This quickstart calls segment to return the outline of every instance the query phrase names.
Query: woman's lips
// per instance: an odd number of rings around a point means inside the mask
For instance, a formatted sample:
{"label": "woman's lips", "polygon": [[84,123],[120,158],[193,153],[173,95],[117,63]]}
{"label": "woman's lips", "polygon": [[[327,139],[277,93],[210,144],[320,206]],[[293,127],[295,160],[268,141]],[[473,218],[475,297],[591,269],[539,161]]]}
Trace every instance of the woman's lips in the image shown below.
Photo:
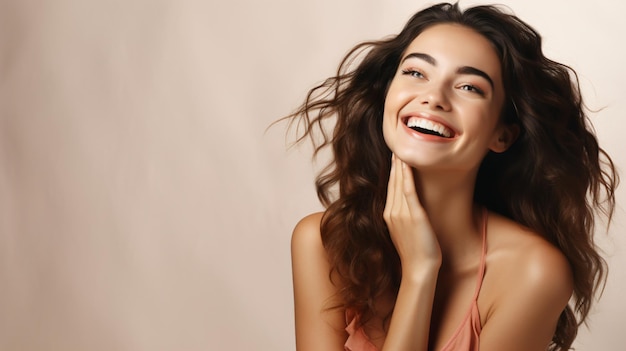
{"label": "woman's lips", "polygon": [[402,117],[402,122],[409,128],[414,131],[421,134],[426,135],[433,136],[441,138],[448,139],[455,137],[457,133],[450,127],[434,118],[430,117],[425,117],[413,115]]}
{"label": "woman's lips", "polygon": [[451,129],[442,124],[428,119],[416,117],[409,117],[406,123],[407,127],[408,127],[418,132],[431,135],[434,135],[446,138],[451,138],[454,133]]}

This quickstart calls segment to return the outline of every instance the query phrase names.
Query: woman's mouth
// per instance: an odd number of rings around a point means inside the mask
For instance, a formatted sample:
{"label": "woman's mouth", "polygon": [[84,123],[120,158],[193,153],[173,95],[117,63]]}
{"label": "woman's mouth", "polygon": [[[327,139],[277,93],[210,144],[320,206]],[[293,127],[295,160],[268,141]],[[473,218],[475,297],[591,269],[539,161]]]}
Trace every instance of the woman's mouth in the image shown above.
{"label": "woman's mouth", "polygon": [[404,123],[411,129],[419,133],[430,135],[438,136],[444,138],[452,138],[455,133],[449,128],[437,122],[428,119],[416,117],[409,117]]}

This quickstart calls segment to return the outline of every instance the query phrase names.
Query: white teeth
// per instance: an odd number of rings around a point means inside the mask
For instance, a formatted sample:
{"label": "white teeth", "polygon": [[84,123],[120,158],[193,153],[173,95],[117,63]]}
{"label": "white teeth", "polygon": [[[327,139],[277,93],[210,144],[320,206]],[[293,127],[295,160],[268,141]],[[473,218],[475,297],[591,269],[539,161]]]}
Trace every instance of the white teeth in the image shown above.
{"label": "white teeth", "polygon": [[452,131],[440,124],[427,119],[414,117],[411,117],[407,122],[407,127],[416,127],[433,131],[438,133],[443,136],[448,138],[452,136]]}

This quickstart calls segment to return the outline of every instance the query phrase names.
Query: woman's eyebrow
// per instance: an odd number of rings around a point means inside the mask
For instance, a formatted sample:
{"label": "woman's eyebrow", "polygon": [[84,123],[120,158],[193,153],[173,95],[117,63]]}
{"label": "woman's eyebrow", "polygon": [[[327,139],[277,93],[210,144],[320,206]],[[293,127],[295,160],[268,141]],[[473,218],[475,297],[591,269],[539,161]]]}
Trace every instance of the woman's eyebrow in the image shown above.
{"label": "woman's eyebrow", "polygon": [[436,60],[431,56],[427,54],[423,53],[411,53],[404,57],[405,58],[401,61],[403,62],[411,58],[417,58],[427,62],[428,63],[434,66],[438,65],[437,64]]}
{"label": "woman's eyebrow", "polygon": [[[474,75],[479,76],[483,78],[488,81],[493,90],[494,84],[492,78],[485,72],[474,67],[468,66],[463,66],[458,68],[456,72],[457,74]],[[414,58],[420,59],[434,66],[437,66],[437,62],[435,58],[427,54],[423,53],[410,53],[403,58],[402,62],[406,61],[407,59]]]}

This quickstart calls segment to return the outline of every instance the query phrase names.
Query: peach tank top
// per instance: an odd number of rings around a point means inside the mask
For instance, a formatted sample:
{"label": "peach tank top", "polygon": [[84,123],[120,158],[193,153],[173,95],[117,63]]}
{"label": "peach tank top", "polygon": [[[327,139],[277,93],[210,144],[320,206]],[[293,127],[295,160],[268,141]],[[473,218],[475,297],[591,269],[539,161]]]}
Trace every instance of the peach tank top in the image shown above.
{"label": "peach tank top", "polygon": [[[468,312],[461,323],[448,341],[440,351],[479,351],[479,336],[482,328],[477,303],[477,299],[481,288],[485,270],[486,244],[487,220],[487,211],[483,208],[482,221],[482,250],[478,275],[475,291]],[[345,351],[379,351],[371,342],[362,327],[357,329],[358,321],[358,316],[348,310],[346,313],[347,325],[346,330],[349,336],[344,346]]]}

